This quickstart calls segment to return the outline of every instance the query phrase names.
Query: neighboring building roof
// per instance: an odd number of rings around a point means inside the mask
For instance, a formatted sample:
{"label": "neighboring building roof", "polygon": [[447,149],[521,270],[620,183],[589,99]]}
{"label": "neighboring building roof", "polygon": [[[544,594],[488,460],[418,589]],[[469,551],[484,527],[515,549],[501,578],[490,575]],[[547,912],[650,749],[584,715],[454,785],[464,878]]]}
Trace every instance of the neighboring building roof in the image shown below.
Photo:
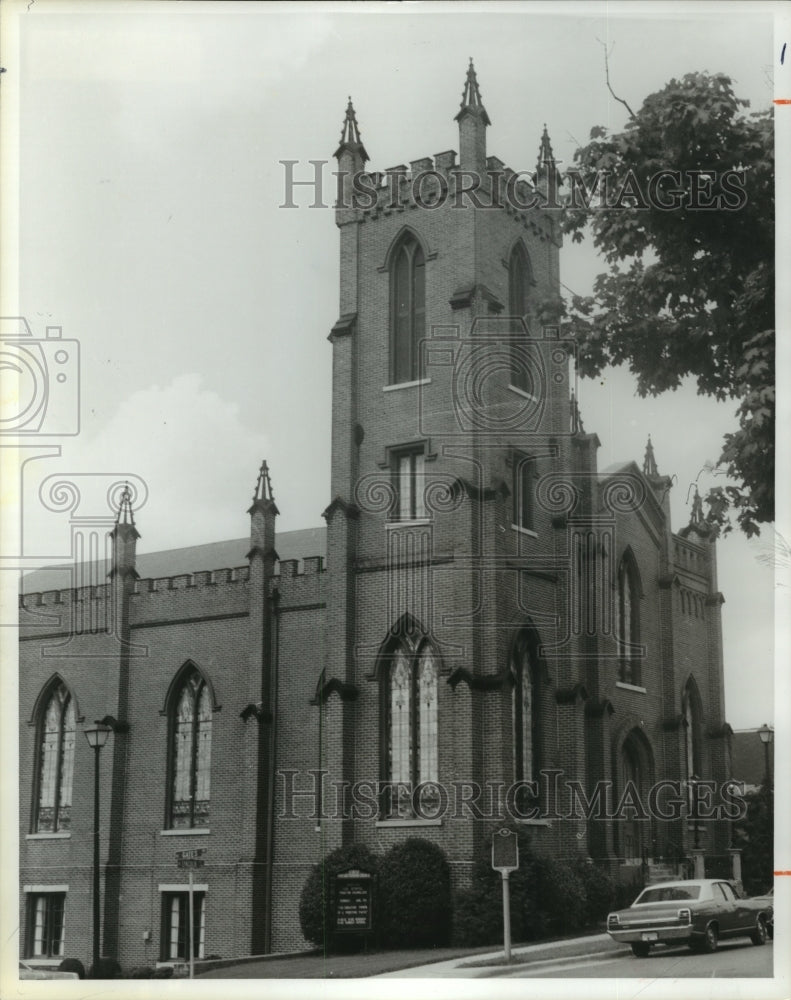
{"label": "neighboring building roof", "polygon": [[[148,579],[187,574],[203,571],[244,566],[251,543],[249,537],[150,553],[141,553],[137,556],[136,567],[139,578]],[[321,526],[276,534],[275,545],[280,560],[291,560],[314,556],[326,557],[326,527]],[[68,563],[30,572],[22,577],[21,590],[25,594],[64,589],[74,585],[71,576],[73,565]],[[108,561],[100,559],[95,579],[104,580],[110,568]]]}
{"label": "neighboring building roof", "polygon": [[[731,746],[732,764],[731,772],[733,779],[737,781],[743,781],[746,785],[756,787],[762,785],[764,781],[766,764],[764,746],[756,729],[733,731]],[[769,766],[773,769],[773,744],[769,744]]]}

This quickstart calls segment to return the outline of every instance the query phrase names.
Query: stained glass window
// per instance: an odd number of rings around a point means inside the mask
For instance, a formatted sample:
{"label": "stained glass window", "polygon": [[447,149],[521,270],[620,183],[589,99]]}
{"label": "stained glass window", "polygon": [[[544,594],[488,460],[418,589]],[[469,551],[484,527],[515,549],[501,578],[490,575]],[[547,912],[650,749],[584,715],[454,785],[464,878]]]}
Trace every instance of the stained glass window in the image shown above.
{"label": "stained glass window", "polygon": [[637,685],[641,684],[640,666],[635,647],[639,644],[639,623],[638,618],[636,573],[627,554],[620,562],[617,578],[617,634],[620,651],[619,660],[619,681]]}
{"label": "stained glass window", "polygon": [[539,712],[535,688],[535,668],[527,634],[523,633],[519,637],[515,647],[512,662],[513,691],[512,696],[514,747],[514,772],[516,781],[530,781],[535,780],[537,772]]}
{"label": "stained glass window", "polygon": [[173,715],[172,752],[172,789],[170,819],[172,828],[206,826],[209,817],[212,708],[209,688],[197,670],[191,670],[186,676],[176,696]]}
{"label": "stained glass window", "polygon": [[[509,261],[508,283],[509,314],[513,319],[513,333],[523,333],[524,328],[520,320],[524,318],[528,312],[529,293],[532,282],[529,258],[522,243],[518,242],[512,250]],[[511,376],[511,384],[525,391],[529,388],[524,356],[519,352],[519,344],[515,340]]]}
{"label": "stained glass window", "polygon": [[36,832],[56,832],[69,830],[71,823],[72,784],[76,727],[74,705],[66,686],[59,683],[44,705],[40,726],[40,758],[38,778],[37,808],[35,826]]}
{"label": "stained glass window", "polygon": [[416,645],[404,639],[392,652],[386,677],[387,782],[401,787],[393,788],[384,806],[385,813],[406,817],[413,814],[412,791],[422,782],[436,782],[438,778],[438,665],[431,646],[425,642]]}

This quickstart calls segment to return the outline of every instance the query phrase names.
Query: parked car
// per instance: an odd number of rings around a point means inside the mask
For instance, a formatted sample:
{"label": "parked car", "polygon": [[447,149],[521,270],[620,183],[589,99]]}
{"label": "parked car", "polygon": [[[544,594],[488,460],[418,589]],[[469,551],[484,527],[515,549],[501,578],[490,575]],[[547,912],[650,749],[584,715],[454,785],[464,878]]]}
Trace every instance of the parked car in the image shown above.
{"label": "parked car", "polygon": [[773,939],[774,924],[773,913],[773,888],[766,893],[759,896],[751,897],[753,900],[758,901],[764,906],[768,907],[771,911],[767,920],[767,929],[769,937]]}
{"label": "parked car", "polygon": [[748,935],[754,944],[761,945],[766,941],[773,912],[771,904],[752,899],[740,899],[728,881],[712,879],[700,879],[655,884],[645,888],[630,907],[608,914],[607,931],[615,941],[629,943],[635,956],[646,957],[654,944],[687,944],[694,950],[713,952],[721,939]]}
{"label": "parked car", "polygon": [[60,980],[67,979],[79,980],[79,975],[75,972],[63,971],[47,968],[33,968],[25,962],[20,960],[19,963],[19,980],[51,980],[56,979]]}

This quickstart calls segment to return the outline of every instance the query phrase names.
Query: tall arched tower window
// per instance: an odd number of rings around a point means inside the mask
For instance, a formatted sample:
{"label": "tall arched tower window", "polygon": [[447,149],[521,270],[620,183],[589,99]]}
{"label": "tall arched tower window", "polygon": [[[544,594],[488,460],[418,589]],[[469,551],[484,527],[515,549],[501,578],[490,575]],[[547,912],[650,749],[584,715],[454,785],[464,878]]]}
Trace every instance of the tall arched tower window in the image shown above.
{"label": "tall arched tower window", "polygon": [[703,768],[701,728],[702,722],[701,702],[697,686],[691,677],[685,685],[683,700],[683,714],[685,734],[685,765],[686,775],[688,779],[694,776],[701,777]]}
{"label": "tall arched tower window", "polygon": [[425,300],[426,288],[424,251],[412,233],[406,233],[400,240],[391,257],[390,276],[391,315],[390,320],[390,376],[393,384],[417,380],[422,377],[422,364],[420,354],[420,342],[425,334]]}
{"label": "tall arched tower window", "polygon": [[198,669],[191,667],[183,674],[172,695],[169,708],[170,720],[170,737],[169,824],[171,828],[190,828],[208,825],[209,815],[212,724],[212,699],[210,690]]}
{"label": "tall arched tower window", "polygon": [[514,781],[536,781],[540,767],[540,716],[537,655],[536,650],[537,643],[535,633],[524,629],[518,636],[513,649],[510,666],[513,684],[512,699]]}
{"label": "tall arched tower window", "polygon": [[37,783],[34,796],[35,808],[33,827],[35,832],[48,833],[70,830],[71,824],[72,787],[76,723],[74,702],[64,683],[58,681],[42,701],[37,720],[38,744],[38,754]]}
{"label": "tall arched tower window", "polygon": [[[432,645],[424,637],[414,641],[409,637],[401,637],[391,647],[385,659],[385,669],[382,677],[383,737],[383,776],[385,792],[382,804],[382,815],[394,817],[407,817],[414,814],[413,792],[421,783],[438,781],[438,664]],[[432,792],[429,788],[421,798],[421,804],[430,809]]]}
{"label": "tall arched tower window", "polygon": [[[528,314],[530,288],[532,284],[532,273],[528,255],[522,242],[518,240],[510,254],[508,269],[508,292],[509,314],[513,319],[513,329],[515,333],[520,333],[524,330],[520,321]],[[527,380],[528,367],[524,362],[524,358],[518,357],[516,352],[520,350],[519,344],[515,341],[513,345],[513,355],[511,365],[511,385],[526,392],[529,388]]]}
{"label": "tall arched tower window", "polygon": [[640,588],[637,570],[631,553],[627,551],[620,562],[617,575],[616,618],[616,632],[619,650],[619,664],[618,679],[622,682],[640,686],[642,680],[639,655],[639,641],[640,633],[639,610]]}

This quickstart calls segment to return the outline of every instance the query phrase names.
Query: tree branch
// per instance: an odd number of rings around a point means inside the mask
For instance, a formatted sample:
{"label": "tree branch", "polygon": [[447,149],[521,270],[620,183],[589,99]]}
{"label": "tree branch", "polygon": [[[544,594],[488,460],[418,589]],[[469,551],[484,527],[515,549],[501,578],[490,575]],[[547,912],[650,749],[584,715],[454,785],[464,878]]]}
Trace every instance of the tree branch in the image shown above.
{"label": "tree branch", "polygon": [[[632,119],[636,117],[632,109],[625,99],[617,96],[614,92],[610,83],[609,68],[609,54],[606,45],[601,39],[597,38],[604,50],[605,65],[606,85],[611,95],[615,100],[624,105]],[[614,43],[610,50],[611,52],[614,47]]]}

